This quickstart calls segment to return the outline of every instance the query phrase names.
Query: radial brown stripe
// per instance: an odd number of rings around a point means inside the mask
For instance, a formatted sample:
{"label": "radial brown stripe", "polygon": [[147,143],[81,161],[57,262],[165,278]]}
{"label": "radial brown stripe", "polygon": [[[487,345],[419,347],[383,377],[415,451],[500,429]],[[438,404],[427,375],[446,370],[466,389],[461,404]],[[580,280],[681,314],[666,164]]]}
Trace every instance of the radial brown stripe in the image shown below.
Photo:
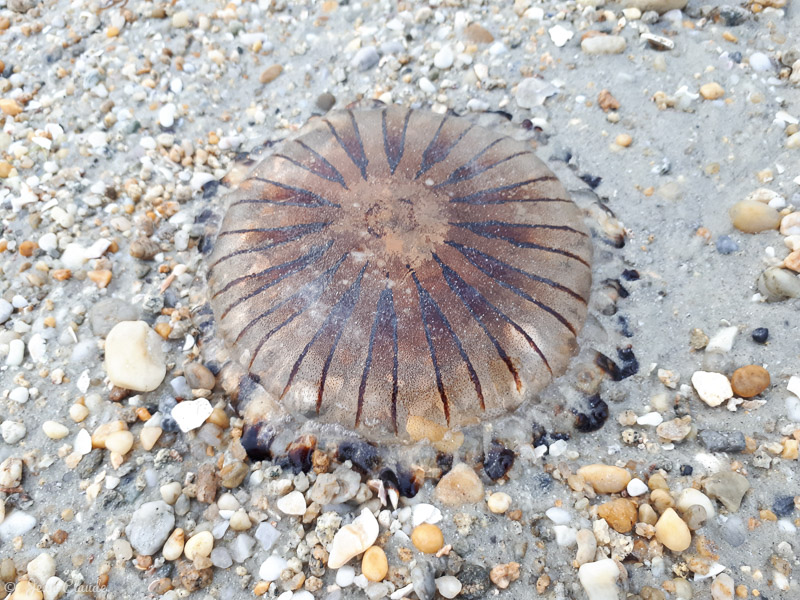
{"label": "radial brown stripe", "polygon": [[585,316],[591,281],[591,242],[578,210],[560,183],[526,144],[484,130],[466,119],[395,107],[333,112],[310,123],[256,167],[250,177],[233,195],[210,261],[211,302],[219,329],[237,359],[287,411],[360,429],[371,436],[406,436],[409,419],[458,426],[501,413],[537,393],[564,369]]}

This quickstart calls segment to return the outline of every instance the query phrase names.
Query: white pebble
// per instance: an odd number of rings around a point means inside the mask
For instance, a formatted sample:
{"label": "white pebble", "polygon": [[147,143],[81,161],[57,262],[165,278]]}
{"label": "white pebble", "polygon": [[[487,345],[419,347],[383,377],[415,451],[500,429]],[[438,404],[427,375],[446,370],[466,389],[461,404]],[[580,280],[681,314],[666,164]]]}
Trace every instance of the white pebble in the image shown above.
{"label": "white pebble", "polygon": [[174,123],[174,119],[176,112],[176,107],[173,103],[169,103],[160,108],[158,115],[158,121],[160,125],[164,128],[170,128]]}
{"label": "white pebble", "polygon": [[18,366],[22,364],[24,357],[25,345],[23,341],[18,339],[14,339],[9,342],[9,350],[6,359],[6,364],[10,366]]}
{"label": "white pebble", "polygon": [[341,587],[347,587],[353,584],[355,576],[355,571],[353,567],[348,565],[345,565],[338,569],[336,573],[335,584]]}
{"label": "white pebble", "polygon": [[437,68],[442,69],[449,69],[452,65],[454,61],[454,55],[452,49],[448,46],[444,46],[435,54],[434,59],[434,64]]}
{"label": "white pebble", "polygon": [[5,420],[0,425],[0,433],[5,443],[10,445],[15,444],[25,437],[27,431],[24,423]]}
{"label": "white pebble", "polygon": [[166,359],[162,346],[162,338],[143,321],[122,321],[113,327],[106,338],[105,347],[105,366],[108,377],[114,385],[128,389],[145,392],[155,390],[162,382],[166,373]]}
{"label": "white pebble", "polygon": [[48,579],[54,576],[56,567],[54,558],[50,555],[46,553],[41,553],[34,559],[28,563],[26,568],[29,578],[36,582],[39,586],[44,587]]}
{"label": "white pebble", "polygon": [[579,568],[579,580],[590,600],[619,600],[619,590],[616,583],[620,575],[620,571],[613,559],[604,559],[599,561],[585,564]]}
{"label": "white pebble", "polygon": [[0,298],[0,324],[5,323],[10,317],[13,313],[14,309],[13,305],[5,299]]}
{"label": "white pebble", "polygon": [[48,232],[43,235],[39,238],[38,243],[39,248],[48,253],[56,249],[57,249],[57,237],[53,232]]}
{"label": "white pebble", "polygon": [[354,557],[367,550],[376,541],[379,531],[379,525],[371,511],[367,508],[363,508],[361,514],[352,523],[341,528],[335,535],[330,548],[328,567],[335,569],[341,567]]}
{"label": "white pebble", "polygon": [[26,388],[20,386],[13,389],[9,392],[9,399],[14,401],[20,404],[23,404],[27,402],[29,398],[29,390]]}
{"label": "white pebble", "polygon": [[281,573],[288,567],[288,562],[284,559],[276,555],[272,555],[265,560],[261,565],[259,569],[259,579],[266,581],[275,581],[280,578]]}
{"label": "white pebble", "polygon": [[436,92],[436,88],[432,82],[426,77],[421,77],[418,83],[421,90],[426,93],[432,94]]}
{"label": "white pebble", "polygon": [[305,498],[301,492],[295,490],[277,500],[276,504],[277,508],[285,514],[299,516],[303,515],[306,511],[307,507]]}
{"label": "white pebble", "polygon": [[718,352],[725,353],[731,350],[736,336],[738,332],[738,328],[734,326],[729,326],[721,329],[711,337],[705,349],[706,352]]}
{"label": "white pebble", "polygon": [[434,524],[439,523],[442,519],[442,514],[440,510],[431,504],[423,503],[413,506],[412,519],[412,526],[415,527],[423,523]]}
{"label": "white pebble", "polygon": [[582,40],[581,48],[585,54],[620,54],[626,49],[626,42],[625,37],[613,35],[599,35],[601,36],[588,37]]}
{"label": "white pebble", "polygon": [[171,415],[178,425],[182,432],[187,432],[200,427],[206,421],[213,411],[213,407],[207,399],[200,398],[196,400],[179,402],[171,411]]}
{"label": "white pebble", "polygon": [[562,47],[573,38],[574,32],[560,25],[555,25],[548,30],[548,33],[553,43],[558,47]]}
{"label": "white pebble", "polygon": [[661,414],[657,412],[651,412],[637,418],[637,424],[644,426],[657,426],[663,422],[663,418]]}
{"label": "white pebble", "polygon": [[46,353],[47,342],[41,334],[35,333],[37,334],[32,335],[27,346],[29,354],[32,360],[38,363],[42,362],[45,357]]}
{"label": "white pebble", "polygon": [[64,425],[55,421],[49,420],[42,423],[42,430],[49,439],[58,440],[65,438],[69,433],[68,428]]}
{"label": "white pebble", "polygon": [[435,581],[436,587],[440,595],[447,599],[455,598],[460,592],[462,588],[461,582],[455,576],[444,576],[436,579]]}
{"label": "white pebble", "polygon": [[787,385],[787,390],[795,395],[795,396],[800,397],[800,376],[793,375],[791,376]]}
{"label": "white pebble", "polygon": [[763,53],[759,52],[754,52],[749,58],[749,62],[751,67],[754,71],[758,72],[762,72],[767,71],[772,69],[772,64],[768,56]]}
{"label": "white pebble", "polygon": [[30,531],[36,524],[36,518],[33,516],[20,510],[15,510],[7,515],[0,525],[0,541],[7,542]]}
{"label": "white pebble", "polygon": [[91,453],[92,447],[91,436],[87,430],[83,428],[81,428],[76,435],[74,444],[73,445],[73,450],[78,454],[82,456]]}
{"label": "white pebble", "polygon": [[572,518],[568,510],[558,507],[550,507],[545,513],[547,517],[557,525],[565,525],[570,522]]}
{"label": "white pebble", "polygon": [[101,131],[96,131],[88,134],[86,138],[87,142],[91,146],[96,149],[104,148],[107,144],[107,137],[105,132]]}
{"label": "white pebble", "polygon": [[692,376],[691,381],[693,386],[702,400],[708,405],[712,407],[718,406],[732,397],[733,393],[730,382],[724,374],[701,371],[696,371]]}
{"label": "white pebble", "polygon": [[694,505],[702,506],[705,510],[707,519],[713,518],[716,514],[714,505],[707,495],[699,490],[692,488],[686,488],[679,493],[676,500],[676,506],[682,512],[684,512]]}
{"label": "white pebble", "polygon": [[563,525],[557,525],[553,527],[557,544],[562,547],[570,547],[576,544],[576,540],[577,532],[574,528]]}
{"label": "white pebble", "polygon": [[638,478],[634,478],[627,484],[626,489],[629,496],[634,497],[642,495],[648,492],[648,486],[642,480]]}

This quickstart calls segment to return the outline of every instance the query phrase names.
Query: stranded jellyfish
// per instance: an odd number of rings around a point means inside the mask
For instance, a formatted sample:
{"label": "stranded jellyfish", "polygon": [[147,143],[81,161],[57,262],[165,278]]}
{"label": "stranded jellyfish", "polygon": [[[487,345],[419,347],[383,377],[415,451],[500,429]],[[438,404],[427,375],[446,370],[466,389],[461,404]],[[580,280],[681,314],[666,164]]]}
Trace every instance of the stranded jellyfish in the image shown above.
{"label": "stranded jellyfish", "polygon": [[459,428],[513,410],[564,371],[586,316],[591,282],[591,241],[579,210],[562,185],[528,145],[481,127],[464,118],[396,107],[338,111],[312,121],[254,168],[232,194],[209,264],[211,302],[218,329],[230,354],[264,389],[269,402],[250,405],[243,412],[248,424],[272,417],[263,407],[274,406],[285,414],[358,430],[369,437],[405,437],[427,427]]}

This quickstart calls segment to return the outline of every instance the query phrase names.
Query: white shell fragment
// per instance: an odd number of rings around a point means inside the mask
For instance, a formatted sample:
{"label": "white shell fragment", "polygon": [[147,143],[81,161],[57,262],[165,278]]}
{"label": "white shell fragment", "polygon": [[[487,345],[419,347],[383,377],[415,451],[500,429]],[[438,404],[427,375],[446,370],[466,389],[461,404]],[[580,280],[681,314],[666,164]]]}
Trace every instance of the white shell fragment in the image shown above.
{"label": "white shell fragment", "polygon": [[336,569],[344,565],[351,559],[367,550],[376,541],[379,531],[379,526],[377,520],[369,509],[364,508],[359,516],[351,523],[341,528],[335,535],[330,548],[330,554],[327,567]]}
{"label": "white shell fragment", "polygon": [[213,407],[207,399],[200,398],[196,400],[179,402],[171,411],[171,415],[183,433],[199,428],[213,412]]}

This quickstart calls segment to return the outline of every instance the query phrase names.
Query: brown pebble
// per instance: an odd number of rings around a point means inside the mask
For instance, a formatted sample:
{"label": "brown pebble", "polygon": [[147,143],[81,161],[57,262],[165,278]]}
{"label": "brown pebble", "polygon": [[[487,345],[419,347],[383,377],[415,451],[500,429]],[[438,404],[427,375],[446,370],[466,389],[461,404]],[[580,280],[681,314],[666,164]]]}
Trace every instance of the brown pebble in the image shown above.
{"label": "brown pebble", "polygon": [[734,226],[739,230],[746,233],[758,233],[764,231],[777,229],[781,221],[781,217],[777,210],[764,203],[752,200],[743,200],[733,205],[729,210],[729,215]]}
{"label": "brown pebble", "polygon": [[178,576],[181,584],[190,592],[197,591],[208,586],[211,582],[213,578],[213,568],[195,569],[192,563],[185,561],[178,562]]}
{"label": "brown pebble", "polygon": [[213,390],[216,382],[214,375],[207,367],[200,363],[196,362],[188,363],[184,368],[184,375],[189,385],[192,389],[204,389]]}
{"label": "brown pebble", "polygon": [[770,376],[767,370],[760,366],[756,365],[748,365],[735,370],[731,378],[731,386],[735,395],[745,398],[751,398],[763,392],[770,384]]}
{"label": "brown pebble", "polygon": [[0,161],[0,178],[4,179],[9,177],[13,168],[13,167],[9,162],[5,161]]}
{"label": "brown pebble", "polygon": [[611,94],[609,90],[603,89],[598,95],[597,101],[600,108],[605,112],[619,109],[620,105],[619,101]]}
{"label": "brown pebble", "polygon": [[282,72],[284,68],[280,65],[276,64],[269,67],[262,72],[259,79],[262,84],[266,84],[274,81]]}
{"label": "brown pebble", "polygon": [[200,502],[210,504],[215,500],[218,483],[218,479],[215,467],[210,464],[204,464],[199,467],[196,481],[197,485],[196,499]]}
{"label": "brown pebble", "polygon": [[423,553],[434,554],[443,547],[444,543],[443,535],[440,529],[435,525],[423,523],[412,530],[411,540],[415,547]]}
{"label": "brown pebble", "polygon": [[630,500],[626,498],[619,498],[605,503],[598,507],[598,516],[606,520],[609,525],[616,531],[620,533],[627,533],[631,531],[637,519],[637,509],[634,503]]}
{"label": "brown pebble", "polygon": [[468,25],[465,29],[465,35],[468,40],[475,43],[490,43],[494,41],[494,37],[493,34],[481,25],[473,22]]}
{"label": "brown pebble", "polygon": [[141,260],[152,260],[160,251],[159,245],[151,239],[140,237],[133,241],[130,246],[130,255]]}
{"label": "brown pebble", "polygon": [[109,393],[109,400],[113,402],[119,402],[130,396],[131,390],[117,386],[113,386]]}
{"label": "brown pebble", "polygon": [[19,248],[19,253],[24,257],[31,257],[37,245],[31,241],[27,240],[20,243]]}
{"label": "brown pebble", "polygon": [[516,581],[520,576],[520,565],[516,562],[509,562],[511,563],[497,565],[490,570],[490,580],[500,589],[505,589],[509,586],[511,582]]}
{"label": "brown pebble", "polygon": [[234,461],[227,464],[220,469],[220,482],[223,487],[230,489],[238,487],[243,481],[249,470],[248,466],[244,463],[240,461]]}

